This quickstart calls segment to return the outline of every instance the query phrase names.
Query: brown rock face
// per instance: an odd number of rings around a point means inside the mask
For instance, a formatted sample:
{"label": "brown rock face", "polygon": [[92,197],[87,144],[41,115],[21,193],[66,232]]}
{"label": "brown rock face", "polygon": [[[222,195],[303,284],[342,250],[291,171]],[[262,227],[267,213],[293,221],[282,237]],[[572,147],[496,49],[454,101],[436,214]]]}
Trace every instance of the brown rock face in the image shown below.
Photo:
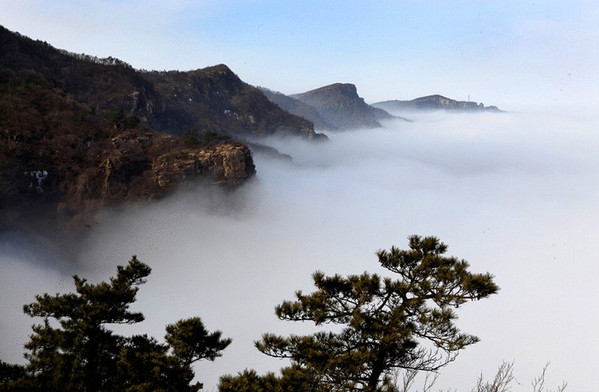
{"label": "brown rock face", "polygon": [[54,219],[76,231],[93,221],[92,217],[104,207],[159,198],[171,192],[181,184],[202,181],[221,186],[233,186],[241,183],[256,174],[250,150],[245,146],[224,138],[215,137],[190,143],[179,137],[165,133],[140,129],[137,123],[126,118],[116,122],[104,112],[92,109],[88,105],[79,103],[63,90],[52,86],[42,75],[32,71],[5,72],[0,74],[0,199],[1,223],[31,221],[41,215]]}
{"label": "brown rock face", "polygon": [[90,224],[95,214],[106,206],[157,199],[171,193],[179,186],[202,181],[221,186],[235,186],[254,176],[255,170],[250,151],[246,146],[235,143],[224,143],[207,146],[189,147],[171,135],[136,130],[122,133],[111,139],[112,148],[102,159],[97,166],[87,167],[67,189],[58,207],[59,217],[73,226]]}
{"label": "brown rock face", "polygon": [[[21,189],[6,189],[14,191],[12,196],[0,188],[5,203],[4,209],[20,210],[32,203],[42,203],[46,208],[55,208],[57,221],[76,231],[93,222],[93,217],[104,207],[157,199],[171,193],[179,186],[201,181],[220,186],[235,186],[244,182],[255,174],[255,169],[250,151],[246,146],[232,142],[190,147],[174,136],[149,131],[127,130],[111,138],[108,143],[98,140],[94,142],[105,145],[100,156],[87,156],[84,163],[68,176],[61,175],[70,169],[70,162],[58,159],[43,166],[43,170],[32,170],[13,173],[15,177],[11,178],[3,172],[3,180],[21,185]],[[55,146],[58,150],[60,155],[60,146]]]}
{"label": "brown rock face", "polygon": [[159,155],[152,164],[152,174],[158,187],[162,190],[170,190],[174,185],[191,180],[197,176],[204,176],[210,178],[213,184],[233,185],[241,183],[251,177],[255,171],[249,151],[244,145],[226,143],[203,149],[191,149],[187,148],[174,152]]}

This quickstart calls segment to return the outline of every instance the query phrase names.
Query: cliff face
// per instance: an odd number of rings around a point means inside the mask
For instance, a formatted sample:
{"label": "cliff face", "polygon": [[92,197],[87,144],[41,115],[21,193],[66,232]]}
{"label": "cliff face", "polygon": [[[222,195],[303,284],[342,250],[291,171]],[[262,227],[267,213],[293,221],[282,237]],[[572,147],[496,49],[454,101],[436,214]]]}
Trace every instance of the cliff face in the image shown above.
{"label": "cliff face", "polygon": [[[122,65],[105,65],[74,59],[67,61],[66,56],[45,44],[28,40],[12,33],[0,30],[0,210],[3,223],[20,221],[23,216],[45,215],[76,230],[90,223],[94,214],[106,206],[160,198],[186,183],[201,181],[221,185],[237,185],[252,177],[255,171],[251,154],[247,146],[221,136],[206,138],[191,136],[184,138],[149,129],[148,124],[153,124],[169,107],[169,101],[162,98],[160,91],[130,68]],[[132,86],[137,93],[130,93]]]}
{"label": "cliff face", "polygon": [[302,101],[268,89],[258,87],[268,99],[284,110],[288,112],[308,120],[314,124],[314,128],[320,130],[338,130],[339,127],[331,123],[327,122],[316,108]]}
{"label": "cliff face", "polygon": [[104,206],[159,198],[169,193],[181,184],[202,179],[212,184],[227,185],[239,184],[253,176],[255,171],[250,151],[246,146],[230,141],[216,141],[208,144],[192,143],[175,136],[128,125],[126,121],[116,125],[99,113],[94,113],[88,106],[78,103],[60,89],[51,88],[43,77],[30,71],[11,73],[3,72],[0,81],[0,111],[2,115],[0,138],[0,210],[16,210],[34,205],[42,205],[55,210],[59,221],[84,225]]}
{"label": "cliff face", "polygon": [[171,135],[138,130],[128,130],[111,137],[108,145],[101,157],[72,179],[66,188],[57,210],[65,220],[79,224],[88,224],[90,220],[101,208],[111,205],[157,199],[169,194],[178,187],[201,181],[217,185],[237,185],[252,177],[255,173],[251,153],[246,146],[232,142],[203,146],[187,146],[179,139]]}
{"label": "cliff face", "polygon": [[378,121],[393,118],[392,116],[383,110],[375,108],[365,103],[363,99],[358,96],[356,86],[352,84],[344,84],[338,83],[323,87],[303,93],[290,96],[317,109],[320,114],[325,121],[341,129],[358,128],[374,128],[382,126]]}
{"label": "cliff face", "polygon": [[468,101],[458,101],[439,95],[432,95],[414,99],[409,101],[392,100],[375,103],[373,106],[390,111],[422,111],[443,110],[450,111],[473,112],[481,112],[488,111],[499,112],[500,110],[495,106],[485,106],[485,104]]}
{"label": "cliff face", "polygon": [[290,114],[271,102],[257,89],[243,82],[226,66],[222,64],[191,72],[153,72],[143,73],[143,77],[152,83],[163,99],[163,105],[160,111],[142,113],[154,117],[154,122],[161,129],[180,134],[187,129],[209,130],[224,133],[229,135],[245,137],[249,136],[260,137],[276,134],[300,136],[307,139],[313,139],[325,137],[315,133],[313,124],[303,118]]}

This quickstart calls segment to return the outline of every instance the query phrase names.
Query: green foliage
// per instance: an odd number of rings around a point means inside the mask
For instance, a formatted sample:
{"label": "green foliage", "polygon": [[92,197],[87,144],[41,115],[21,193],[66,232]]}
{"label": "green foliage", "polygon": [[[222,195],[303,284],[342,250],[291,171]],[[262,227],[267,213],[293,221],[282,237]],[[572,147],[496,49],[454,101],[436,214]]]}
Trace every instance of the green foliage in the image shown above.
{"label": "green foliage", "polygon": [[106,111],[106,117],[115,129],[122,130],[130,129],[135,128],[140,124],[140,120],[137,116],[133,115],[129,116],[125,116],[122,111]]}
{"label": "green foliage", "polygon": [[225,142],[232,140],[229,136],[221,134],[220,133],[208,130],[203,132],[202,134],[198,136],[198,132],[193,129],[189,129],[183,133],[183,139],[186,146],[191,147],[200,145],[201,146],[207,146],[214,145]]}
{"label": "green foliage", "polygon": [[219,391],[222,392],[282,392],[281,383],[280,379],[273,373],[269,373],[263,376],[258,375],[256,371],[252,370],[246,370],[236,376],[227,375],[220,378]]}
{"label": "green foliage", "polygon": [[25,377],[25,369],[23,366],[10,364],[4,362],[0,360],[0,391],[8,391],[11,385],[21,379]]}
{"label": "green foliage", "polygon": [[235,376],[227,375],[220,377],[219,392],[319,392],[325,392],[310,373],[305,368],[295,365],[281,370],[281,375],[280,377],[271,372],[260,377],[255,370],[246,370]]}
{"label": "green foliage", "polygon": [[199,144],[204,145],[211,145],[218,144],[224,142],[230,141],[231,139],[229,136],[216,132],[208,130],[202,133],[199,140]]}
{"label": "green foliage", "polygon": [[124,127],[127,129],[134,128],[138,126],[140,122],[140,120],[138,116],[132,115],[133,116],[129,116],[124,119]]}
{"label": "green foliage", "polygon": [[185,365],[189,365],[200,359],[208,359],[212,361],[221,355],[221,351],[225,349],[231,342],[230,338],[221,339],[222,334],[221,330],[210,333],[206,330],[202,322],[198,317],[178,321],[176,324],[171,324],[166,327],[167,333],[165,339],[172,348],[174,353]]}
{"label": "green foliage", "polygon": [[312,275],[317,291],[307,295],[298,290],[295,301],[286,301],[276,307],[276,314],[281,320],[298,321],[313,321],[316,325],[337,324],[343,327],[332,332],[318,332],[311,335],[283,337],[266,333],[256,346],[261,352],[273,357],[290,359],[295,368],[308,373],[322,390],[337,391],[394,391],[391,372],[396,369],[410,369],[426,371],[435,371],[454,360],[459,351],[479,340],[474,336],[460,332],[453,322],[457,317],[453,310],[466,302],[481,299],[497,292],[498,288],[489,274],[474,274],[468,271],[468,262],[444,255],[448,247],[434,237],[411,236],[409,240],[409,250],[400,250],[394,247],[377,252],[380,266],[398,275],[398,279],[386,278],[365,272],[361,275],[339,276],[326,276],[321,271]]}
{"label": "green foliage", "polygon": [[41,317],[44,323],[33,326],[33,333],[25,347],[28,351],[25,356],[29,363],[23,368],[2,364],[2,385],[4,390],[59,391],[198,391],[202,384],[191,384],[194,376],[191,364],[200,359],[214,360],[230,343],[231,339],[222,339],[220,330],[209,334],[198,317],[179,321],[175,324],[167,326],[166,344],[162,344],[145,335],[129,337],[118,336],[106,327],[110,324],[131,324],[143,321],[143,313],[130,311],[129,307],[136,299],[137,292],[152,270],[134,256],[125,267],[119,265],[116,277],[107,282],[92,284],[74,275],[76,293],[36,296],[36,302],[24,306],[25,313],[33,317]]}
{"label": "green foliage", "polygon": [[185,145],[189,147],[194,146],[199,144],[199,142],[197,136],[197,131],[193,129],[188,129],[183,133],[183,137]]}

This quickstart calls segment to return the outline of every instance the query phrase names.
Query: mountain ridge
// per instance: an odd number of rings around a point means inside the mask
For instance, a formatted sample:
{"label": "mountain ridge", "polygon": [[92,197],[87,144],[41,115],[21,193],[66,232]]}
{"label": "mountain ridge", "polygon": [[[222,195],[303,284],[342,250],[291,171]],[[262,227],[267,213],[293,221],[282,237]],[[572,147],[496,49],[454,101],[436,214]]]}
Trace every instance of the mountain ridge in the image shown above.
{"label": "mountain ridge", "polygon": [[329,131],[339,130],[339,127],[325,120],[316,107],[310,105],[300,100],[265,87],[258,87],[269,100],[288,112],[306,119],[310,121],[314,124],[315,129]]}
{"label": "mountain ridge", "polygon": [[355,128],[377,128],[381,127],[380,121],[382,114],[374,110],[370,105],[366,104],[363,98],[359,97],[356,86],[350,83],[336,83],[321,87],[302,93],[290,95],[290,97],[299,100],[316,108],[326,121],[335,125],[342,129]]}
{"label": "mountain ridge", "polygon": [[42,41],[35,41],[0,26],[0,67],[11,69],[31,69],[45,76],[53,86],[61,88],[71,95],[79,102],[104,110],[108,110],[128,116],[137,116],[142,126],[181,136],[186,129],[195,128],[199,131],[209,130],[237,137],[261,137],[278,133],[297,135],[309,139],[325,138],[320,134],[316,134],[309,121],[285,112],[271,102],[257,89],[244,82],[224,64],[188,71],[137,71],[125,62],[112,58],[100,59],[87,55],[78,55],[57,49]]}
{"label": "mountain ridge", "polygon": [[417,98],[410,100],[390,100],[373,103],[372,106],[391,111],[409,111],[413,110],[418,111],[425,111],[442,110],[451,111],[474,112],[502,112],[495,106],[486,106],[482,103],[478,103],[471,101],[459,101],[437,94]]}
{"label": "mountain ridge", "polygon": [[[226,130],[225,123],[216,123],[214,128],[192,129],[183,137],[161,131],[158,113],[168,113],[170,103],[153,84],[125,63],[113,60],[108,64],[71,57],[41,41],[35,41],[0,27],[0,213],[3,225],[20,223],[43,215],[60,226],[78,231],[94,222],[94,216],[106,206],[140,202],[164,197],[185,184],[201,181],[220,186],[235,186],[248,180],[256,174],[251,152],[247,146],[232,138],[216,132]],[[246,94],[262,96],[262,102],[268,102],[259,91],[250,89],[231,76],[227,67],[215,67],[201,74],[204,79],[215,78],[214,84],[229,80],[235,93],[241,87]],[[290,120],[289,124],[303,124],[310,135],[311,124],[304,120],[282,115]],[[282,111],[273,105],[265,103],[265,110]],[[249,132],[261,130],[259,126],[248,126]]]}
{"label": "mountain ridge", "polygon": [[333,131],[361,128],[377,128],[382,126],[379,121],[394,119],[406,119],[392,115],[382,109],[369,105],[358,95],[356,85],[349,83],[335,83],[321,87],[300,94],[287,95],[262,87],[260,88],[270,100],[285,110],[289,112],[312,121],[317,129]]}

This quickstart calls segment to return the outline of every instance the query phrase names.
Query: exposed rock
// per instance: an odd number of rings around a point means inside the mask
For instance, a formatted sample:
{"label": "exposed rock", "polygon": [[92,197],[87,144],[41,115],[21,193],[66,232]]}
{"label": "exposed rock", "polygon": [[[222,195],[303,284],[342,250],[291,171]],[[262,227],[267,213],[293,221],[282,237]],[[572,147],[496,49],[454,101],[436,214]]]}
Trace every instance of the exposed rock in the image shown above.
{"label": "exposed rock", "polygon": [[270,101],[274,103],[284,110],[290,113],[311,121],[314,125],[315,129],[328,131],[340,129],[339,127],[331,123],[327,122],[316,108],[302,101],[272,90],[262,87],[258,87]]}
{"label": "exposed rock", "polygon": [[397,117],[391,115],[384,110],[373,107],[365,103],[364,99],[358,96],[356,86],[352,84],[345,84],[337,83],[299,94],[295,94],[290,97],[301,101],[317,109],[324,120],[340,129],[363,128],[373,128],[382,127],[379,121],[392,119]]}
{"label": "exposed rock", "polygon": [[[0,209],[29,209],[32,204],[55,209],[57,221],[77,230],[92,223],[94,217],[103,207],[155,199],[163,197],[182,185],[200,180],[217,185],[237,185],[252,177],[256,173],[250,151],[245,145],[229,142],[210,145],[187,146],[182,139],[168,134],[136,129],[127,129],[98,135],[84,143],[65,145],[62,141],[69,135],[42,135],[34,134],[15,139],[13,133],[5,132],[4,136],[13,142],[2,144],[11,148],[0,148],[0,156],[15,164],[18,170],[0,171],[0,183],[11,185],[0,189]],[[39,159],[43,151],[53,151],[52,159]],[[29,148],[32,154],[28,157],[14,153]],[[78,154],[79,159],[73,160],[72,153]]]}
{"label": "exposed rock", "polygon": [[299,94],[290,96],[316,108],[324,119],[328,122],[342,129],[355,128],[375,128],[381,126],[372,108],[367,105],[362,98],[358,96],[356,87],[352,84],[345,84],[337,83]]}
{"label": "exposed rock", "polygon": [[450,111],[473,112],[482,112],[486,111],[497,112],[501,111],[495,106],[485,106],[485,104],[468,101],[458,101],[439,95],[432,95],[414,99],[409,101],[393,100],[380,102],[373,104],[373,106],[393,112],[398,111],[424,111],[443,110]]}
{"label": "exposed rock", "polygon": [[[131,80],[141,80],[134,71],[119,63],[115,66],[101,64],[70,58],[70,65],[62,62],[66,56],[45,44],[29,40],[0,29],[0,225],[29,223],[33,226],[38,224],[40,215],[78,231],[92,222],[93,216],[104,207],[150,200],[162,197],[183,184],[202,181],[221,186],[238,185],[254,175],[255,170],[250,150],[244,145],[227,138],[204,138],[192,144],[177,136],[144,128],[148,123],[136,116],[112,110],[113,105],[154,113],[169,106],[161,101],[149,102],[160,95],[151,85],[140,82],[146,89],[138,93],[122,95]],[[86,84],[112,77],[117,82],[110,90],[108,81],[94,90]],[[103,101],[106,106],[95,106]]]}
{"label": "exposed rock", "polygon": [[180,134],[187,129],[210,130],[241,137],[254,136],[260,137],[276,134],[301,136],[307,139],[323,138],[325,136],[315,133],[313,124],[306,119],[290,114],[268,100],[259,89],[242,82],[227,66],[220,65],[189,72],[147,72],[142,74],[144,78],[152,83],[163,98],[164,106],[162,111],[153,114],[143,113],[154,118],[160,129]]}
{"label": "exposed rock", "polygon": [[199,175],[209,177],[212,183],[232,185],[242,183],[254,174],[254,168],[248,148],[242,145],[227,143],[200,149],[185,148],[180,150],[171,151],[160,155],[152,162],[152,175],[161,192],[170,191],[172,187],[193,179]]}

